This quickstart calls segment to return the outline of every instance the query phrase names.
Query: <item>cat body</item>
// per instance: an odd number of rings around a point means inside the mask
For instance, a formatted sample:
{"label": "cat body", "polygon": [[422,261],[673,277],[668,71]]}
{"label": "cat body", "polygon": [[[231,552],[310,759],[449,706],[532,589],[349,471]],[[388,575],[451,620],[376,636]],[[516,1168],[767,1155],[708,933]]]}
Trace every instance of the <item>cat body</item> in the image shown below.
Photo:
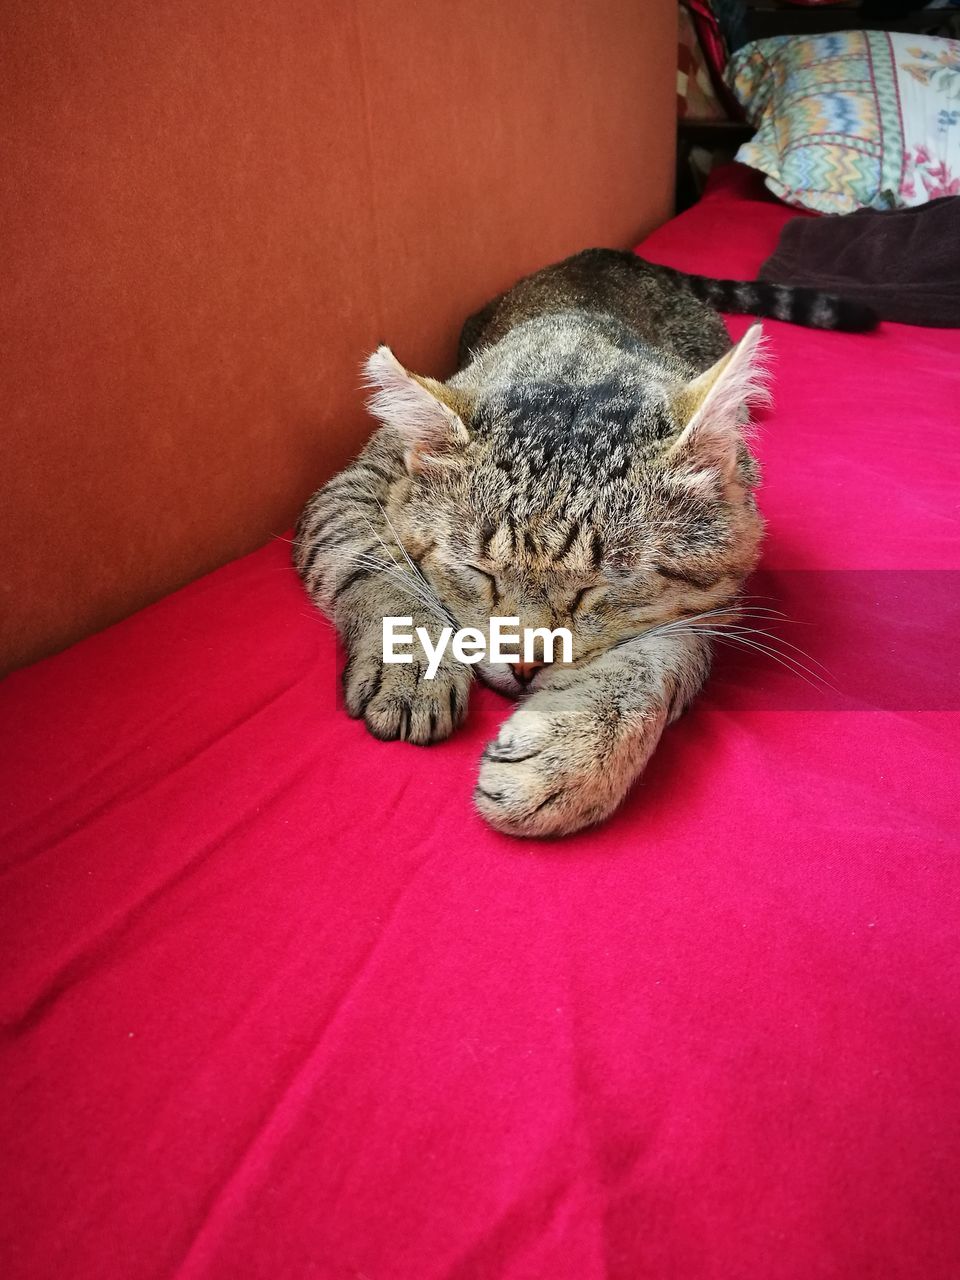
{"label": "cat body", "polygon": [[[753,497],[759,474],[744,436],[748,407],[764,397],[760,328],[756,324],[735,348],[711,302],[829,327],[870,328],[870,316],[827,296],[776,286],[692,278],[613,250],[590,250],[526,278],[465,322],[457,372],[444,383],[409,373],[384,346],[366,361],[373,413],[383,422],[357,459],[312,497],[297,526],[293,557],[308,593],[338,626],[348,654],[343,680],[346,709],[379,738],[429,743],[450,735],[465,715],[473,674],[521,703],[483,753],[474,799],[479,813],[497,829],[516,835],[560,835],[600,821],[622,801],[667,726],[694,698],[709,671],[711,635],[737,618],[737,594],[758,557],[763,525]],[[383,618],[406,616],[433,636],[448,624],[488,633],[492,615],[519,619],[520,628],[568,628],[573,638],[570,662],[534,660],[466,666],[448,651],[431,681],[424,662],[390,665],[383,662]]]}

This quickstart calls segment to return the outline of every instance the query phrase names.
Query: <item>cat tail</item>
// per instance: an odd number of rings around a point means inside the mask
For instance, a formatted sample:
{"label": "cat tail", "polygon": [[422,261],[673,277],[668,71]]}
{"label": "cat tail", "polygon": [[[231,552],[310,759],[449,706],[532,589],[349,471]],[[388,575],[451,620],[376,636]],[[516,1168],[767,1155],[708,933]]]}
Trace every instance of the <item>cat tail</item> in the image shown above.
{"label": "cat tail", "polygon": [[807,327],[850,332],[867,332],[876,328],[880,317],[871,307],[857,301],[806,287],[778,284],[765,281],[738,281],[712,278],[667,269],[680,282],[684,282],[696,296],[723,312],[767,317]]}

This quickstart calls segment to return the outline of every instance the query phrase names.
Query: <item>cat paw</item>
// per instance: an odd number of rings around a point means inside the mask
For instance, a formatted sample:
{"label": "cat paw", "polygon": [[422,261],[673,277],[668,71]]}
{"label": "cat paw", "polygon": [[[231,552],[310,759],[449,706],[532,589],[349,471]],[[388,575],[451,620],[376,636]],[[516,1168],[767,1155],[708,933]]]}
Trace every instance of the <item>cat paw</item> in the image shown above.
{"label": "cat paw", "polygon": [[616,806],[623,792],[613,793],[610,775],[605,773],[595,728],[581,716],[565,709],[562,696],[539,694],[516,711],[504,724],[497,738],[484,750],[473,804],[482,817],[497,830],[514,836],[543,837],[566,835],[603,820]]}
{"label": "cat paw", "polygon": [[402,740],[421,745],[437,742],[449,737],[465,717],[471,678],[469,668],[455,662],[440,667],[433,679],[427,679],[425,664],[415,662],[408,664],[383,664],[381,648],[360,644],[350,655],[342,677],[345,706],[351,718],[362,718],[371,734],[381,740]]}

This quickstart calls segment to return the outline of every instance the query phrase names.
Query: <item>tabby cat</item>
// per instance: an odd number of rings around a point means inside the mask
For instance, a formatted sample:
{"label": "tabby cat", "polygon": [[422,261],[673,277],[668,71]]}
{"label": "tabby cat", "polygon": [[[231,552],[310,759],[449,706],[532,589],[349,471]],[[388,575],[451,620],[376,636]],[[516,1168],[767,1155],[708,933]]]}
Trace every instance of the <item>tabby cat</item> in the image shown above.
{"label": "tabby cat", "polygon": [[[876,321],[867,308],[816,292],[771,284],[716,281],[649,264],[630,253],[594,248],[525,278],[465,322],[457,371],[446,383],[411,373],[383,346],[365,362],[373,413],[383,423],[357,459],[313,496],[297,524],[294,561],[312,599],[334,620],[349,654],[343,676],[346,709],[377,737],[426,744],[448,737],[465,716],[472,676],[521,702],[482,755],[474,797],[479,814],[501,832],[526,836],[559,836],[598,822],[614,811],[644,768],[664,728],[682,713],[708,676],[712,633],[736,619],[739,588],[757,561],[763,526],[754,498],[759,473],[744,436],[749,407],[765,396],[760,325],[733,347],[716,308],[833,329],[868,330]],[[572,661],[464,664],[447,650],[434,679],[426,679],[426,663],[383,664],[383,618],[406,615],[433,636],[450,624],[488,631],[490,615],[519,618],[522,627],[567,627],[573,634]]]}

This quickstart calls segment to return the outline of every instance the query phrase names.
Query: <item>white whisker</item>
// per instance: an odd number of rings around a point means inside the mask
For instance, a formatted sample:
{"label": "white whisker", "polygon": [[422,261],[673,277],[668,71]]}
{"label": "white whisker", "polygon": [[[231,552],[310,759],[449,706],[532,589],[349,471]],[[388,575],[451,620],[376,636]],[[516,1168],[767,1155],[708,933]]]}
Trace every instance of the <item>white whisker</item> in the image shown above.
{"label": "white whisker", "polygon": [[[830,677],[834,674],[822,663],[807,651],[775,634],[755,627],[740,625],[740,618],[755,616],[748,610],[706,611],[706,612],[664,624],[656,630],[658,634],[669,631],[675,631],[689,626],[703,619],[709,619],[712,614],[733,612],[736,619],[728,623],[715,619],[715,625],[723,627],[724,631],[759,636],[772,643],[778,644],[795,652],[808,661],[821,668]],[[793,621],[782,615],[776,616],[778,621]],[[761,616],[762,620],[769,622],[769,618]]]}
{"label": "white whisker", "polygon": [[[656,625],[627,638],[614,647],[618,648],[645,639],[667,635],[701,635],[721,643],[737,644],[763,654],[815,687],[825,686],[838,692],[828,678],[834,674],[821,662],[803,649],[777,635],[750,624],[752,620],[764,622],[794,622],[778,609],[735,602]],[[807,663],[820,668],[822,675]]]}
{"label": "white whisker", "polygon": [[435,609],[439,611],[446,619],[450,625],[456,628],[458,624],[451,612],[440,598],[420,568],[411,558],[403,544],[398,533],[382,503],[378,499],[377,504],[385,521],[395,540],[397,547],[403,556],[409,567],[411,572],[423,586],[433,600]]}
{"label": "white whisker", "polygon": [[[771,646],[758,640],[752,635],[732,633],[724,628],[691,627],[686,633],[708,635],[718,643],[739,644],[744,647],[762,653],[814,687],[826,687],[835,692],[839,692],[833,684],[814,670],[790,655],[781,653]],[[769,637],[772,641],[777,638]]]}

